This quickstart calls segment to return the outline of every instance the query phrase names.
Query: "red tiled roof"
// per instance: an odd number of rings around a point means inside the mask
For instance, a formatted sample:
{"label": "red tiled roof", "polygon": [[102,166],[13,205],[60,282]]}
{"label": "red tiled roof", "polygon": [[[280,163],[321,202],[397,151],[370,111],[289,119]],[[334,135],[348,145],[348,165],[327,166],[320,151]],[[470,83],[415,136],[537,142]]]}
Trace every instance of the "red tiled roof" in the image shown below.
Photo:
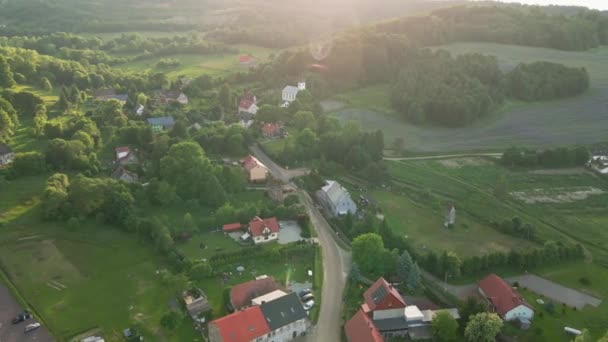
{"label": "red tiled roof", "polygon": [[236,230],[240,230],[242,227],[242,225],[241,224],[237,222],[237,223],[224,224],[222,228],[224,232],[228,232]]}
{"label": "red tiled roof", "polygon": [[256,158],[250,155],[249,156],[242,160],[242,162],[246,170],[249,171],[255,167],[257,166],[261,166],[265,168],[265,166]]}
{"label": "red tiled roof", "polygon": [[267,227],[270,231],[270,233],[278,233],[280,229],[279,228],[278,220],[274,217],[266,219],[262,219],[258,217],[256,217],[249,222],[249,226],[250,234],[254,237],[263,235],[263,232]]}
{"label": "red tiled roof", "polygon": [[495,274],[491,274],[479,282],[479,286],[485,294],[486,298],[490,301],[499,315],[503,316],[511,310],[521,305],[524,305],[532,309],[534,309],[524,301],[522,297],[504,280]]}
{"label": "red tiled roof", "polygon": [[280,284],[277,283],[273,277],[268,277],[266,278],[254,280],[233,286],[230,292],[230,296],[231,304],[234,310],[251,305],[251,300],[255,298],[266,294],[281,288]]}
{"label": "red tiled roof", "polygon": [[382,336],[369,317],[360,309],[345,325],[345,331],[347,338],[349,342],[385,342]]}
{"label": "red tiled roof", "polygon": [[273,135],[277,133],[277,131],[279,131],[281,127],[279,123],[265,123],[262,127],[262,132],[266,135]]}
{"label": "red tiled roof", "polygon": [[366,303],[371,311],[380,310],[400,308],[405,308],[406,304],[404,300],[397,290],[384,279],[381,276],[373,285],[364,292],[364,298]]}
{"label": "red tiled roof", "polygon": [[254,306],[244,310],[236,312],[213,321],[209,323],[217,327],[224,342],[248,342],[269,333],[270,329],[259,306]]}
{"label": "red tiled roof", "polygon": [[239,108],[248,109],[255,104],[252,100],[246,99],[241,99],[239,104]]}
{"label": "red tiled roof", "polygon": [[255,59],[251,56],[247,55],[241,55],[239,58],[239,62],[242,63],[250,63]]}

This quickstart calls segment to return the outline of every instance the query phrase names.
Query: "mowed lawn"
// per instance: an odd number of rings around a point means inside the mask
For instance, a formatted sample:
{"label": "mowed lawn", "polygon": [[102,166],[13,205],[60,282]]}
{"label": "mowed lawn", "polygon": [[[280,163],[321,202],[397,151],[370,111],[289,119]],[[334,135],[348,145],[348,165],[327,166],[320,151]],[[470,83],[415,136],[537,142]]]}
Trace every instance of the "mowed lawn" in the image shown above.
{"label": "mowed lawn", "polygon": [[36,177],[26,177],[0,184],[2,191],[0,198],[0,269],[10,280],[25,300],[35,311],[60,342],[93,328],[101,328],[109,341],[119,341],[121,330],[133,325],[141,326],[147,339],[172,341],[195,340],[200,339],[187,320],[181,323],[179,332],[166,337],[160,327],[160,317],[170,310],[169,301],[173,297],[170,289],[162,283],[156,271],[167,267],[151,245],[115,228],[96,223],[92,220],[83,222],[76,229],[69,229],[65,222],[46,222],[40,220],[39,200],[44,188],[47,175]]}
{"label": "mowed lawn", "polygon": [[[599,338],[608,331],[608,289],[605,285],[608,281],[608,269],[592,263],[578,262],[556,265],[536,270],[534,273],[566,286],[602,299],[602,303],[597,308],[588,306],[581,310],[575,310],[571,307],[564,308],[562,304],[556,302],[553,314],[543,305],[538,303],[536,299],[542,299],[546,304],[550,300],[528,290],[520,288],[520,292],[529,303],[534,306],[536,315],[530,330],[524,331],[508,327],[510,334],[518,337],[520,341],[545,341],[549,342],[558,341],[569,342],[573,339],[562,331],[566,326],[581,330],[588,328],[595,338]],[[588,283],[583,282],[585,278]]]}
{"label": "mowed lawn", "polygon": [[[250,54],[260,61],[265,61],[274,50],[259,47],[243,45],[234,46],[240,50],[236,53],[226,53],[209,55],[207,54],[179,54],[163,56],[155,56],[151,58],[116,65],[116,67],[125,70],[136,72],[150,71],[156,73],[165,73],[170,79],[174,79],[182,75],[189,77],[197,77],[202,75],[219,76],[240,71],[245,71],[248,69],[240,65],[238,59],[241,54]],[[156,64],[162,59],[175,59],[181,62],[181,65],[173,67],[159,68]]]}
{"label": "mowed lawn", "polygon": [[378,99],[386,98],[385,94],[378,96],[378,87],[363,88],[359,93],[353,92],[366,103],[338,110],[334,113],[341,119],[358,121],[364,128],[371,130],[381,129],[384,133],[387,146],[399,137],[404,138],[406,150],[417,152],[436,152],[504,149],[515,144],[545,147],[574,144],[587,144],[605,141],[606,137],[604,127],[608,126],[608,119],[605,99],[608,93],[608,46],[581,52],[572,52],[530,47],[480,43],[459,43],[442,46],[436,48],[446,49],[454,54],[474,52],[497,56],[501,65],[506,69],[520,62],[529,62],[542,60],[560,63],[570,66],[587,68],[591,81],[591,88],[585,93],[576,97],[551,101],[527,103],[517,101],[507,102],[500,112],[479,121],[469,126],[457,128],[445,128],[426,125],[413,125],[406,122],[398,115],[386,114],[384,110],[376,110]]}
{"label": "mowed lawn", "polygon": [[227,253],[237,251],[242,247],[235,241],[231,237],[227,236],[222,232],[217,232],[200,233],[195,235],[187,242],[177,245],[180,252],[187,258],[193,260],[209,259],[214,255],[218,253]]}
{"label": "mowed lawn", "polygon": [[466,257],[477,255],[482,255],[498,251],[507,253],[512,249],[524,249],[535,245],[529,242],[502,234],[467,214],[463,212],[458,212],[456,226],[450,230],[443,227],[445,211],[417,203],[409,197],[383,191],[375,191],[371,194],[381,207],[390,227],[395,231],[406,236],[412,242],[412,246],[422,253],[428,250],[439,252],[444,250],[456,252],[459,256]]}

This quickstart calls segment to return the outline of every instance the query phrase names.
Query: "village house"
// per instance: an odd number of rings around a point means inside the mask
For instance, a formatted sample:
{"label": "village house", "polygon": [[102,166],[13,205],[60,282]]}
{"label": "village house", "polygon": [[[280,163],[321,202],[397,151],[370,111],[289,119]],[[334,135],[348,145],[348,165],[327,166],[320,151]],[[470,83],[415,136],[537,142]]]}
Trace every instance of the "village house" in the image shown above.
{"label": "village house", "polygon": [[239,115],[239,125],[240,125],[244,128],[248,128],[252,126],[254,122],[253,117],[254,119],[254,114],[252,114],[248,112],[240,112]]}
{"label": "village house", "polygon": [[520,296],[518,292],[504,280],[495,274],[491,274],[479,282],[478,292],[486,299],[493,310],[505,321],[519,321],[522,327],[529,327],[534,316],[534,312],[533,307],[526,303],[524,299]]}
{"label": "village house", "polygon": [[241,66],[248,67],[253,67],[255,66],[257,62],[255,58],[253,56],[249,55],[242,55],[240,56],[239,57],[239,63]]}
{"label": "village house", "polygon": [[208,301],[207,297],[203,291],[199,288],[195,288],[183,292],[182,297],[187,310],[190,316],[194,321],[198,320],[201,314],[208,312],[211,308]]}
{"label": "village house", "polygon": [[340,216],[345,215],[348,213],[355,214],[357,211],[357,206],[346,189],[341,186],[338,182],[331,180],[327,180],[326,185],[321,188],[322,189],[316,193],[319,200],[331,216]]}
{"label": "village house", "polygon": [[288,294],[287,293],[281,290],[276,290],[266,294],[252,299],[251,304],[254,305],[261,305],[267,302],[269,302],[281,297],[282,297]]}
{"label": "village house", "polygon": [[266,123],[262,125],[261,129],[263,136],[267,137],[268,138],[275,138],[282,137],[283,135],[283,129],[281,124],[277,123]]}
{"label": "village house", "polygon": [[255,115],[257,112],[259,108],[257,105],[257,100],[256,96],[248,92],[240,99],[239,104],[238,112],[241,113],[249,113],[253,115]]}
{"label": "village house", "polygon": [[430,327],[434,316],[439,312],[444,311],[449,313],[456,319],[460,319],[457,309],[436,310],[428,309],[421,310],[417,305],[407,305],[398,290],[383,278],[380,278],[364,292],[364,302],[359,310],[345,325],[345,333],[349,342],[380,342],[387,338],[402,336],[406,336],[413,340],[420,339],[428,339],[432,338]]}
{"label": "village house", "polygon": [[289,85],[282,89],[282,98],[283,104],[280,106],[284,108],[289,107],[289,106],[291,102],[295,101],[299,92],[306,89],[306,83],[304,82],[299,82],[297,87]]}
{"label": "village house", "polygon": [[134,164],[138,163],[138,158],[134,152],[128,147],[124,146],[126,147],[117,147],[115,150],[116,159],[116,163],[120,165],[127,165]]}
{"label": "village house", "polygon": [[262,219],[258,217],[254,217],[249,223],[248,232],[252,239],[255,245],[260,244],[278,241],[280,228],[277,219],[274,217],[266,219]]}
{"label": "village house", "polygon": [[162,131],[171,129],[174,126],[175,122],[173,118],[173,117],[168,116],[166,117],[158,117],[148,118],[147,121],[151,127],[153,132],[157,133]]}
{"label": "village house", "polygon": [[271,276],[269,277],[260,277],[257,279],[233,286],[230,291],[230,308],[233,310],[239,310],[245,307],[252,305],[252,300],[261,296],[265,295],[274,291],[282,289],[281,285]]}
{"label": "village house", "polygon": [[128,95],[124,94],[117,94],[114,88],[108,88],[106,89],[98,89],[93,92],[93,96],[95,100],[99,101],[103,101],[116,100],[122,103],[126,103],[128,99]]}
{"label": "village house", "polygon": [[244,158],[241,162],[243,166],[249,174],[249,182],[261,182],[266,181],[269,172],[267,167],[256,158],[250,155],[248,157]]}
{"label": "village house", "polygon": [[137,183],[139,179],[137,174],[128,170],[121,166],[117,168],[116,168],[112,174],[112,178],[128,183]]}
{"label": "village house", "polygon": [[213,321],[208,324],[210,342],[287,342],[300,336],[304,336],[310,327],[310,321],[296,293],[290,293],[259,305],[249,307]]}
{"label": "village house", "polygon": [[15,155],[11,148],[6,144],[2,143],[0,143],[0,167],[5,166],[11,164],[14,160]]}
{"label": "village house", "polygon": [[178,103],[182,105],[187,105],[189,102],[188,98],[183,92],[171,90],[166,90],[162,89],[154,92],[152,98],[153,103],[158,106],[159,105],[166,105],[170,103]]}

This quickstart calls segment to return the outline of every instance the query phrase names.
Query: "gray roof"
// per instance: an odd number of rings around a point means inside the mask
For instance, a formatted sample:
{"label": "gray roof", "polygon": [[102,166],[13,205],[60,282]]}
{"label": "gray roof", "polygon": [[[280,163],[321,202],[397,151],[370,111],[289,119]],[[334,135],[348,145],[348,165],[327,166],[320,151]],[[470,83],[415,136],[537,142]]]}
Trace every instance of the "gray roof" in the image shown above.
{"label": "gray roof", "polygon": [[326,186],[322,187],[322,191],[326,194],[328,198],[335,206],[339,203],[347,198],[350,199],[350,195],[347,190],[342,187],[338,182],[331,180],[326,181]]}
{"label": "gray roof", "polygon": [[408,329],[408,323],[404,317],[395,317],[397,318],[392,318],[377,320],[373,320],[373,323],[379,331],[383,332],[387,331],[391,331],[404,330]]}
{"label": "gray roof", "polygon": [[0,155],[3,155],[8,154],[12,152],[11,148],[6,144],[2,143],[0,143]]}
{"label": "gray roof", "polygon": [[283,88],[283,92],[293,93],[297,95],[297,93],[301,90],[298,87],[294,86],[289,86],[289,85]]}
{"label": "gray roof", "polygon": [[286,325],[308,317],[297,294],[292,292],[292,293],[263,304],[260,307],[271,331],[276,330]]}
{"label": "gray roof", "polygon": [[174,125],[175,121],[174,121],[173,117],[168,116],[166,117],[160,117],[148,118],[147,121],[150,125],[160,125],[164,127],[165,128],[170,128]]}

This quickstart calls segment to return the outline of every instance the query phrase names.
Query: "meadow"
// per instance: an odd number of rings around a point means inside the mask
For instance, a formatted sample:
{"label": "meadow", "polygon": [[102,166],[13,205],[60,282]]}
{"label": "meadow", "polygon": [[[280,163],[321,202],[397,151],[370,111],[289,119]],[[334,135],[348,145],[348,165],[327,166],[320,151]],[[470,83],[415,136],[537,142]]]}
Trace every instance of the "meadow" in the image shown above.
{"label": "meadow", "polygon": [[[607,183],[583,169],[577,169],[562,173],[525,170],[511,170],[498,165],[494,159],[477,157],[436,160],[389,162],[388,167],[393,179],[392,189],[374,190],[371,195],[379,204],[392,227],[412,240],[416,246],[440,250],[444,249],[453,250],[462,255],[471,255],[489,251],[531,247],[532,243],[500,233],[491,227],[494,222],[498,223],[517,217],[534,227],[537,236],[545,240],[566,241],[582,243],[597,263],[606,263],[608,259],[608,237],[604,228],[608,218],[604,205],[608,199],[608,188]],[[442,225],[449,204],[454,204],[457,211],[457,223],[453,231],[445,230]],[[540,202],[530,203],[513,194],[524,194],[535,197],[539,192],[543,194]],[[501,195],[495,192],[498,179],[503,179],[506,194]],[[595,189],[594,194],[578,197],[578,190]]]}
{"label": "meadow", "polygon": [[[235,53],[211,54],[178,54],[162,56],[154,56],[150,58],[115,65],[115,67],[121,69],[139,73],[140,72],[165,73],[169,79],[174,79],[180,76],[184,76],[194,78],[203,75],[218,76],[222,76],[239,71],[247,71],[247,68],[239,64],[239,56],[245,54],[254,56],[260,62],[265,60],[276,50],[246,45],[234,45],[239,51]],[[177,59],[182,65],[171,67],[158,67],[157,63],[162,59]]]}
{"label": "meadow", "polygon": [[456,128],[445,128],[426,125],[411,125],[393,113],[386,99],[388,90],[378,97],[378,91],[382,86],[371,87],[337,96],[348,99],[355,93],[359,99],[374,98],[370,105],[362,104],[355,101],[334,112],[336,116],[344,120],[353,120],[361,123],[362,127],[372,130],[380,129],[384,132],[386,144],[390,144],[398,137],[404,138],[406,150],[415,152],[462,151],[503,149],[515,144],[541,147],[597,143],[606,139],[604,126],[608,125],[605,100],[608,89],[608,46],[581,52],[571,52],[540,48],[484,43],[457,43],[434,48],[448,50],[454,54],[471,53],[475,52],[497,56],[501,67],[508,69],[520,62],[529,62],[541,60],[556,62],[571,66],[587,68],[591,81],[590,89],[585,93],[576,97],[551,101],[526,103],[519,101],[509,101],[493,115],[480,120],[469,126]]}

